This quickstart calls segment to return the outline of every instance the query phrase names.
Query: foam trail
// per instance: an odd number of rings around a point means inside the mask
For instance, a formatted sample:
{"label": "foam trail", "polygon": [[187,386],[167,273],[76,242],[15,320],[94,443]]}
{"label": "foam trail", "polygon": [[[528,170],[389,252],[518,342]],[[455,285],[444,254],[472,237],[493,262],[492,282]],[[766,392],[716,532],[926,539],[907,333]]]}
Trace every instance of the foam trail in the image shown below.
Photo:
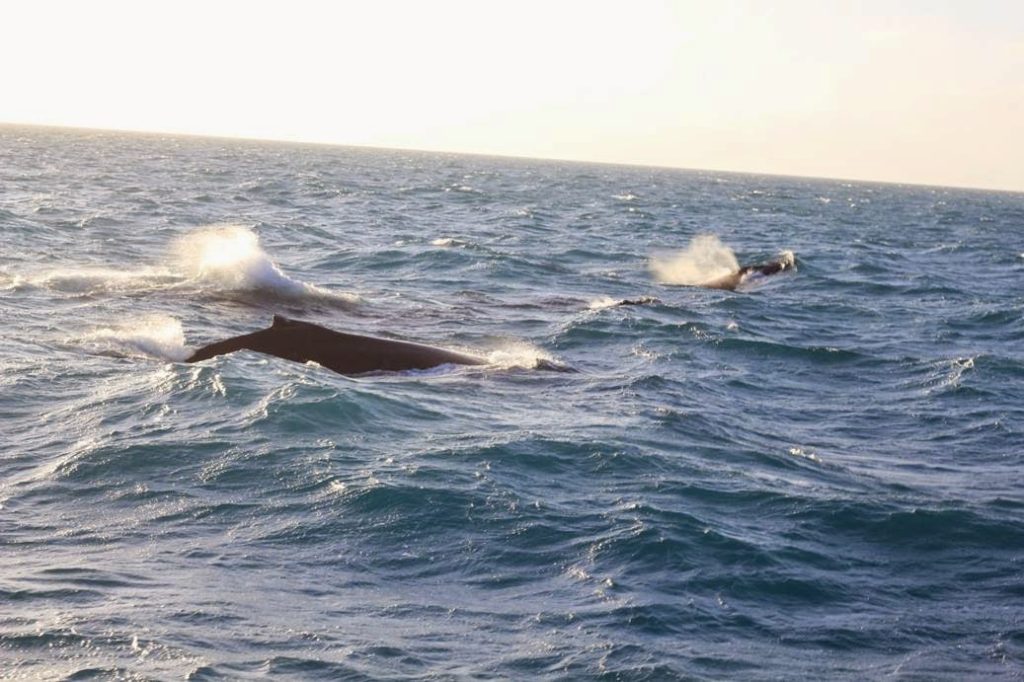
{"label": "foam trail", "polygon": [[732,249],[722,243],[716,235],[706,234],[694,237],[687,248],[673,257],[665,258],[653,258],[650,263],[650,269],[658,281],[667,284],[698,285],[727,276],[739,270],[740,266]]}
{"label": "foam trail", "polygon": [[16,285],[26,285],[72,294],[123,293],[150,290],[180,283],[182,278],[165,268],[159,267],[147,267],[135,269],[118,269],[106,267],[63,267],[42,272],[26,278],[20,278]]}
{"label": "foam trail", "polygon": [[171,361],[183,361],[193,352],[186,347],[183,329],[180,320],[166,315],[148,315],[116,325],[98,328],[77,341],[94,352],[102,354],[133,357],[142,356]]}

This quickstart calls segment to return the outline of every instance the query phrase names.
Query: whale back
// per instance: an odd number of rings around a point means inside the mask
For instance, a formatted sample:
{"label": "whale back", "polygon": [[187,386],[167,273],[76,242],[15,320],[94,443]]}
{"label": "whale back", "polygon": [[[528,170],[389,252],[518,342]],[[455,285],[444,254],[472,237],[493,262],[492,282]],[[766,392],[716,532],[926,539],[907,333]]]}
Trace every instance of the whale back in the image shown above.
{"label": "whale back", "polygon": [[379,371],[403,371],[413,369],[427,369],[445,364],[476,365],[485,364],[484,359],[448,350],[411,342],[339,332],[311,323],[275,315],[269,328],[253,333],[235,337],[200,348],[186,362],[197,362],[214,356],[241,350],[249,350],[303,363],[312,361],[339,373],[348,375]]}
{"label": "whale back", "polygon": [[769,276],[795,267],[795,254],[791,251],[784,251],[777,259],[769,262],[744,266],[730,274],[703,284],[700,286],[707,288],[734,290],[751,276]]}

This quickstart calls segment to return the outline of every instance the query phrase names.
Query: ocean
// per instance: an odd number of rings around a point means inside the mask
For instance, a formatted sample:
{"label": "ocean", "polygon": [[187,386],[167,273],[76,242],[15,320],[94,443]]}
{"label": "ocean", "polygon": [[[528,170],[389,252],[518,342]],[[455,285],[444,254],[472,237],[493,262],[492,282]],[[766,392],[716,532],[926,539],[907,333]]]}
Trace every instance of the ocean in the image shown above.
{"label": "ocean", "polygon": [[[385,150],[5,126],[0,138],[0,679],[145,680],[323,679],[894,680],[1024,679],[1024,194]],[[276,313],[346,331],[422,342],[486,357],[489,364],[346,377],[318,367],[245,351],[193,364],[182,362],[196,346],[266,327]],[[797,267],[731,292],[681,285],[658,264],[705,267],[700,244],[742,265],[794,252]]]}

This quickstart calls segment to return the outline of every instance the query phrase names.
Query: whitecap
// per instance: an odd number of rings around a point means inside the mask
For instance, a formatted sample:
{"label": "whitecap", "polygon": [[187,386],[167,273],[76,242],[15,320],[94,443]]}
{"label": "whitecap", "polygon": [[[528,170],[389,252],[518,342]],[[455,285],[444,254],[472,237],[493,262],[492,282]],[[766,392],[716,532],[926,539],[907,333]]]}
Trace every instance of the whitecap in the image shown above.
{"label": "whitecap", "polygon": [[441,247],[461,246],[465,244],[465,242],[459,239],[451,237],[440,237],[442,238],[437,238],[431,241],[431,245]]}
{"label": "whitecap", "polygon": [[964,374],[973,369],[975,365],[974,358],[970,357],[964,358],[956,358],[950,362],[950,366],[949,373],[942,385],[953,387],[959,387]]}
{"label": "whitecap", "polygon": [[821,463],[820,457],[815,453],[799,447],[791,447],[789,450],[789,454],[793,456],[802,458],[817,463]]}

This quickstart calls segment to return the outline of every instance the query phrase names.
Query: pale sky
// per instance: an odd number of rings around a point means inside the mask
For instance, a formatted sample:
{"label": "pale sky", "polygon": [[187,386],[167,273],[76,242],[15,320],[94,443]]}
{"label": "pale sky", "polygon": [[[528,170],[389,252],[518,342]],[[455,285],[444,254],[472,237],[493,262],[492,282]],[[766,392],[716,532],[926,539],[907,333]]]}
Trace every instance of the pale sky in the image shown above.
{"label": "pale sky", "polygon": [[917,0],[863,1],[793,0],[472,1],[360,2],[181,0],[57,2],[50,0],[11,0],[0,5],[3,35],[0,39],[0,122],[185,133],[900,182],[1024,190],[1024,0]]}

